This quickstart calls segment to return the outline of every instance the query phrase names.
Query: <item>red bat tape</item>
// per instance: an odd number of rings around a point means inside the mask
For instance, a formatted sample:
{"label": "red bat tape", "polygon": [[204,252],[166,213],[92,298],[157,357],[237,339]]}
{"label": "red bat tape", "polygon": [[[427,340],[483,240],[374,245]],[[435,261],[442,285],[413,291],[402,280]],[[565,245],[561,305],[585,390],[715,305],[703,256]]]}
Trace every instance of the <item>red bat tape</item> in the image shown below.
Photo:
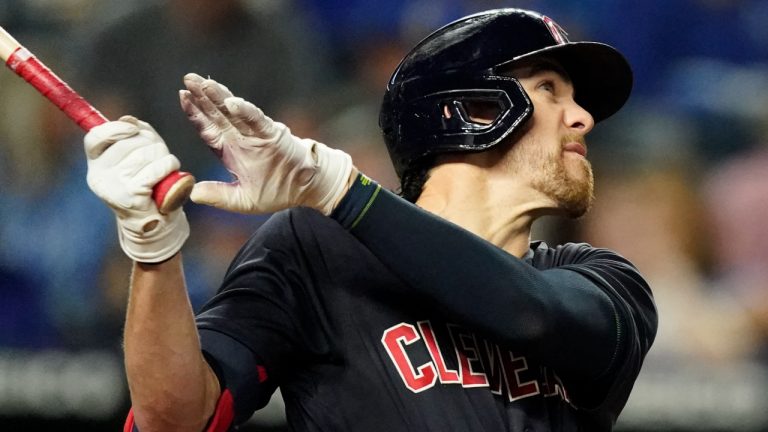
{"label": "red bat tape", "polygon": [[109,120],[86,101],[25,48],[19,47],[7,60],[7,66],[34,87],[86,131]]}
{"label": "red bat tape", "polygon": [[[104,116],[55,74],[24,47],[18,47],[8,58],[6,62],[7,66],[35,88],[84,130],[88,132],[91,128],[109,121]],[[194,183],[194,179],[189,173],[177,171],[167,176],[154,186],[152,196],[161,213],[167,213],[181,206],[188,196]]]}

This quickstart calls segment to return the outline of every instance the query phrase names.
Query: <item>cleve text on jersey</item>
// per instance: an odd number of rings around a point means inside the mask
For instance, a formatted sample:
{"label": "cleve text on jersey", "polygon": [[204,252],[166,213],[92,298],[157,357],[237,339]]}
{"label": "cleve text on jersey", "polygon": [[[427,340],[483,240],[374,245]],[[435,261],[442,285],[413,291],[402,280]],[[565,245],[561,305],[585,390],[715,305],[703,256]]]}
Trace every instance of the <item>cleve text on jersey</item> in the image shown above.
{"label": "cleve text on jersey", "polygon": [[[438,337],[437,330],[428,319],[414,324],[402,322],[384,330],[381,341],[404,384],[411,392],[418,393],[434,387],[438,382],[443,385],[460,385],[465,388],[486,387],[494,394],[504,397],[510,402],[537,395],[548,397],[558,396],[568,403],[568,397],[562,382],[550,368],[530,366],[527,359],[499,346],[458,325],[446,324],[442,332],[443,338]],[[417,352],[426,351],[429,356],[419,356]]]}

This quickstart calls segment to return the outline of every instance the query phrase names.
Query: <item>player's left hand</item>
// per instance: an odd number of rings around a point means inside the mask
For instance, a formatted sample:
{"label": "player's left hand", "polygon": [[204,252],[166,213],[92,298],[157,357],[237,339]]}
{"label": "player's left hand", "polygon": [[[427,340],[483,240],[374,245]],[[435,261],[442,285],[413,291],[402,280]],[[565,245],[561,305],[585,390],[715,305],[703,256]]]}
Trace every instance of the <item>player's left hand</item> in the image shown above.
{"label": "player's left hand", "polygon": [[268,213],[295,206],[313,207],[328,216],[348,189],[348,182],[353,169],[350,155],[338,150],[332,149],[319,142],[294,136],[286,125],[272,120],[253,104],[233,95],[226,87],[211,79],[205,79],[195,74],[188,74],[183,78],[187,90],[180,91],[181,107],[198,130],[201,137],[218,156],[235,178],[231,183],[207,181],[196,183],[190,198],[195,202],[241,213]]}
{"label": "player's left hand", "polygon": [[179,208],[167,214],[160,213],[152,198],[152,187],[180,166],[178,159],[170,153],[164,141],[150,125],[131,116],[122,116],[119,121],[112,121],[94,127],[85,135],[84,144],[88,165],[87,182],[92,191],[112,209],[117,218],[119,238],[122,249],[130,258],[138,262],[153,263],[164,261],[176,254],[188,238],[190,229],[184,211]]}

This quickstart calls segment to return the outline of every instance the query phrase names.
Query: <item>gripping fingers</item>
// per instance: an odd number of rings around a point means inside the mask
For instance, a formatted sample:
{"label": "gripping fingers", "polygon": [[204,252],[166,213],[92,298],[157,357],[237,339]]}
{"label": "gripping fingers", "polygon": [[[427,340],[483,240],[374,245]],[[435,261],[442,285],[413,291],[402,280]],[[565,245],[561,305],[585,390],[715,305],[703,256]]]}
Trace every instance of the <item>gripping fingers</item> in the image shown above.
{"label": "gripping fingers", "polygon": [[139,132],[138,127],[134,124],[122,121],[114,121],[99,125],[91,129],[86,135],[84,139],[84,144],[86,155],[89,159],[97,159],[109,147],[116,142],[134,136]]}
{"label": "gripping fingers", "polygon": [[158,133],[152,125],[133,116],[129,115],[125,115],[119,118],[120,121],[124,121],[136,125],[140,131],[145,131],[161,139]]}
{"label": "gripping fingers", "polygon": [[173,154],[167,154],[146,165],[137,172],[135,176],[136,184],[142,187],[150,188],[152,187],[172,172],[178,170],[180,167],[180,161]]}
{"label": "gripping fingers", "polygon": [[86,178],[88,184],[92,191],[101,199],[114,209],[124,209],[131,208],[134,201],[134,197],[129,190],[122,188],[115,188],[113,183],[100,176],[89,173]]}

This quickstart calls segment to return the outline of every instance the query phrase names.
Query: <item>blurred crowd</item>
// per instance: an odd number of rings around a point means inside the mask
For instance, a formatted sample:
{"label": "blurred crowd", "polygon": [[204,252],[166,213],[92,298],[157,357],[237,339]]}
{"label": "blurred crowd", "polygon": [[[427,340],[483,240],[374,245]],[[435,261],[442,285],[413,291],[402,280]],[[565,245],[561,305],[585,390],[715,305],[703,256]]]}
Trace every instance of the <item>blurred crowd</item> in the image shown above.
{"label": "blurred crowd", "polygon": [[[177,106],[182,76],[189,71],[217,79],[301,136],[311,137],[349,152],[360,169],[392,190],[398,187],[377,124],[378,106],[388,77],[408,48],[435,28],[468,13],[496,7],[524,7],[544,12],[568,30],[572,39],[600,40],[624,52],[635,71],[635,89],[627,107],[588,136],[589,154],[596,172],[596,204],[591,214],[579,221],[545,220],[536,235],[550,243],[580,241],[617,250],[636,264],[652,285],[660,313],[660,332],[622,420],[624,430],[766,430],[768,419],[768,285],[768,195],[768,140],[768,2],[757,0],[668,0],[662,3],[635,0],[531,1],[455,0],[147,0],[4,0],[0,5],[0,24],[111,119],[128,113],[152,123],[187,170],[199,179],[228,178]],[[98,348],[118,353],[130,265],[119,249],[112,214],[86,186],[81,130],[10,71],[0,74],[0,351],[79,350]],[[231,257],[266,216],[235,215],[189,203],[185,207],[193,232],[184,250],[190,294],[196,308],[214,293]]]}

